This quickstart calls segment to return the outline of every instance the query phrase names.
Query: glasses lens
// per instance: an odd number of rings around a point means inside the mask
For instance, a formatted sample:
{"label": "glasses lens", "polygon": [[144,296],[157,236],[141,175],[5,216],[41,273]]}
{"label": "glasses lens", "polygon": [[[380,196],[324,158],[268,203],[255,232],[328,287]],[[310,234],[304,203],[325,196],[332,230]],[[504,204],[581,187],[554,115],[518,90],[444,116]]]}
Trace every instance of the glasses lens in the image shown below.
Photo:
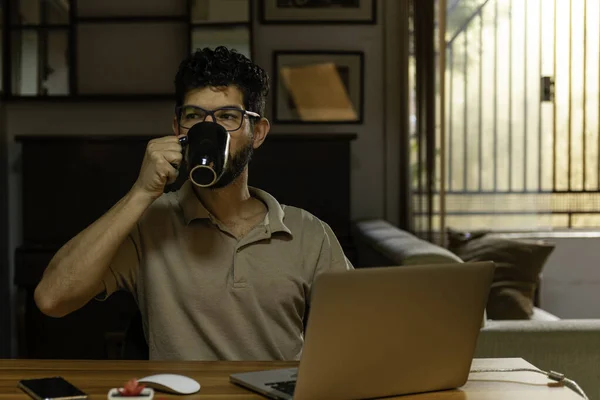
{"label": "glasses lens", "polygon": [[226,130],[231,131],[239,129],[241,127],[243,120],[243,111],[236,109],[223,109],[215,111],[216,122],[224,127]]}
{"label": "glasses lens", "polygon": [[180,126],[186,128],[190,128],[197,123],[204,121],[206,116],[206,112],[200,109],[193,107],[182,107],[180,113]]}

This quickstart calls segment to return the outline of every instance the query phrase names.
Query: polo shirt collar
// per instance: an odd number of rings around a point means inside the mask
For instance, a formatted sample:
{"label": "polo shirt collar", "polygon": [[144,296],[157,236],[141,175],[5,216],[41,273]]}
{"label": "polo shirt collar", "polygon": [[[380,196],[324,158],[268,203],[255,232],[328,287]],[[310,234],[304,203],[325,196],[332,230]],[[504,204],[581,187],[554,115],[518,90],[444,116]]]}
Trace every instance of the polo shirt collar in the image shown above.
{"label": "polo shirt collar", "polygon": [[291,230],[284,224],[285,214],[284,209],[278,201],[271,195],[265,191],[253,187],[249,187],[250,194],[263,202],[267,207],[268,211],[265,220],[265,225],[270,229],[271,233],[277,232],[281,232],[292,235]]}
{"label": "polo shirt collar", "polygon": [[196,219],[210,219],[210,214],[208,211],[197,197],[193,190],[192,183],[187,179],[177,193],[179,203],[182,208],[185,224],[188,225],[192,221]]}
{"label": "polo shirt collar", "polygon": [[[267,207],[267,214],[265,218],[265,224],[271,233],[278,232],[282,232],[291,235],[291,230],[284,224],[285,214],[284,209],[278,201],[271,195],[265,191],[253,187],[249,187],[249,191],[252,196],[257,198],[263,202]],[[182,186],[177,193],[179,202],[182,208],[184,220],[186,225],[196,219],[210,219],[211,216],[209,212],[197,197],[193,189],[191,181],[187,180]]]}

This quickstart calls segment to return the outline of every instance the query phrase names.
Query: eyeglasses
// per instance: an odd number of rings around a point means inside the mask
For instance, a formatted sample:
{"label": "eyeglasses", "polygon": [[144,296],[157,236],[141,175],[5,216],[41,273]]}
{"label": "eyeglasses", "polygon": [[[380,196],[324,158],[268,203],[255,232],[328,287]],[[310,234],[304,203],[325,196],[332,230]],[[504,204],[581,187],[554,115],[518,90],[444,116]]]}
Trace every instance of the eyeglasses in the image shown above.
{"label": "eyeglasses", "polygon": [[247,115],[254,118],[260,118],[260,115],[256,113],[235,107],[225,107],[210,111],[196,106],[188,105],[184,105],[176,107],[176,115],[177,115],[180,127],[188,129],[198,123],[205,121],[208,116],[212,117],[213,121],[221,125],[229,132],[236,131],[242,126],[245,116]]}

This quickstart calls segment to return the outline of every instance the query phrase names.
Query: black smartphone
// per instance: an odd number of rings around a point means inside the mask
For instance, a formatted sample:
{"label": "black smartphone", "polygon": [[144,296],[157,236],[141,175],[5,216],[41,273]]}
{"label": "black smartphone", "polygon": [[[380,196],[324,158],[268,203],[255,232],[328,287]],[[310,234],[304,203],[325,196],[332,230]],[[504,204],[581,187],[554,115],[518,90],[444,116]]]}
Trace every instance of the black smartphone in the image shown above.
{"label": "black smartphone", "polygon": [[50,377],[46,378],[20,380],[17,386],[36,400],[83,400],[88,399],[88,396],[83,392],[72,384],[61,377]]}

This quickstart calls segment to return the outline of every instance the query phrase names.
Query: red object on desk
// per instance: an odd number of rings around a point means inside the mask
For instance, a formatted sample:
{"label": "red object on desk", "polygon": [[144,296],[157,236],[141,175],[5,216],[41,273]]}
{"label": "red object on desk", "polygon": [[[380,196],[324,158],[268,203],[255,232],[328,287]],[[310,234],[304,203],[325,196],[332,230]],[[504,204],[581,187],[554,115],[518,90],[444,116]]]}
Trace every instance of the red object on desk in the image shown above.
{"label": "red object on desk", "polygon": [[124,387],[119,389],[120,394],[125,397],[130,397],[139,396],[145,387],[145,385],[139,384],[137,380],[134,378],[125,383]]}

